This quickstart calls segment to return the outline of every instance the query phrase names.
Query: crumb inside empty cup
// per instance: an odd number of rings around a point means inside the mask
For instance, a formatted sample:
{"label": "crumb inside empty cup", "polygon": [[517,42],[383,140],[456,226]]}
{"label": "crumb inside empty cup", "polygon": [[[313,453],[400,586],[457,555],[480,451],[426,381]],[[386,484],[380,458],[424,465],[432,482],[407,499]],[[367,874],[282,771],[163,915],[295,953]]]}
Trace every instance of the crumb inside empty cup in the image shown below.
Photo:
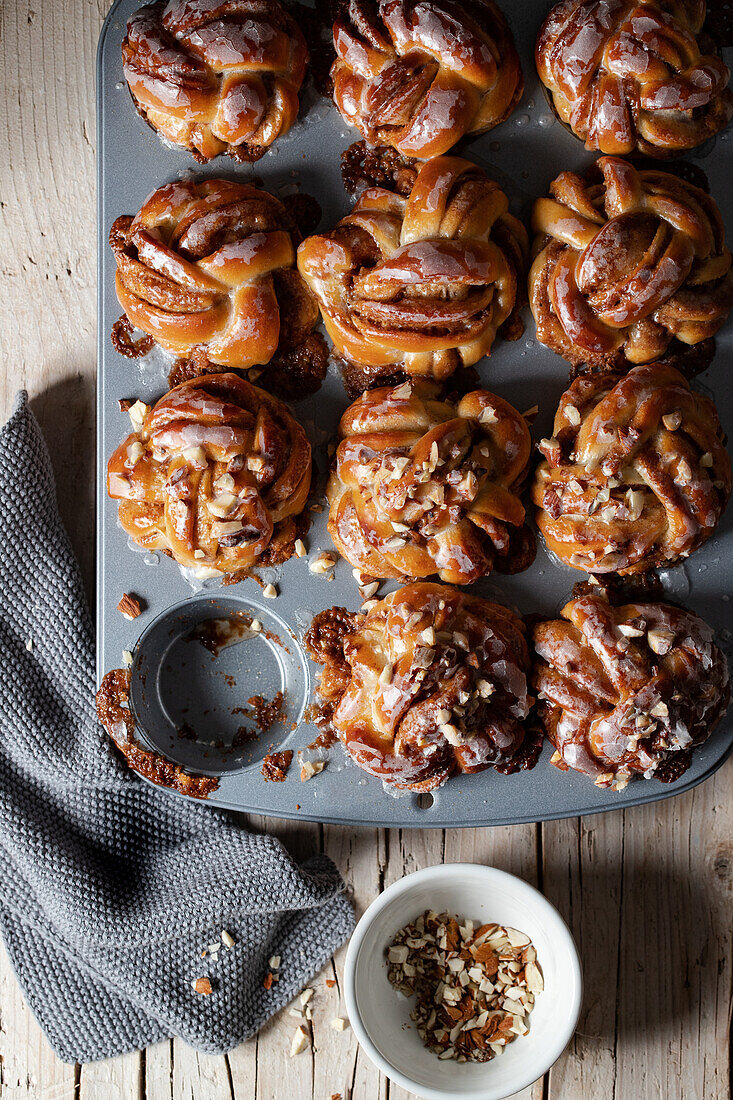
{"label": "crumb inside empty cup", "polygon": [[529,1032],[529,1017],[544,983],[535,948],[527,935],[516,929],[495,924],[482,924],[427,909],[420,917],[397,932],[387,950],[388,977],[392,985],[407,997],[417,998],[410,1015],[425,1046],[443,1060],[486,1062],[501,1054],[509,1043]]}

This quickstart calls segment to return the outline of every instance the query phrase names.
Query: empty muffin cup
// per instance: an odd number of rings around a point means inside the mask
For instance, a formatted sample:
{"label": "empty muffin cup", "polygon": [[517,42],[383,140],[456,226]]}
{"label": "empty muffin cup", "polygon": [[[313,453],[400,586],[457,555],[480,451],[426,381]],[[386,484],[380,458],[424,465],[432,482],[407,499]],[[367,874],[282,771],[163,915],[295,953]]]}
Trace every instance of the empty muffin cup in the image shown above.
{"label": "empty muffin cup", "polygon": [[161,755],[195,773],[217,775],[259,764],[266,754],[283,745],[302,719],[310,690],[308,664],[295,634],[281,618],[258,602],[234,596],[209,595],[190,598],[166,610],[146,628],[135,646],[131,674],[130,705],[141,740]]}

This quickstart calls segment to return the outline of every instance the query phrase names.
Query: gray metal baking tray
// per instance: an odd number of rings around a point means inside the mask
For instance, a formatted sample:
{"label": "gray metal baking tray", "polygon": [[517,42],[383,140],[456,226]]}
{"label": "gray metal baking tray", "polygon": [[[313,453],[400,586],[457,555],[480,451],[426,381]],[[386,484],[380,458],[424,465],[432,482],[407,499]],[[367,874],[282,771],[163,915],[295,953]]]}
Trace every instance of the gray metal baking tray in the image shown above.
{"label": "gray metal baking tray", "polygon": [[[136,364],[117,355],[109,341],[110,328],[121,312],[114,290],[114,260],[106,239],[113,220],[122,213],[135,213],[154,187],[191,175],[253,179],[280,196],[299,188],[316,196],[323,209],[323,226],[330,226],[351,207],[338,170],[341,152],[357,138],[330,103],[307,91],[297,125],[253,167],[220,158],[201,168],[186,151],[167,147],[137,114],[123,79],[120,50],[125,24],[140,0],[117,0],[104,23],[98,53],[98,173],[99,283],[97,578],[98,677],[121,664],[121,651],[134,649],[138,636],[171,607],[170,628],[154,627],[163,660],[175,678],[167,690],[176,696],[176,684],[204,683],[207,699],[196,704],[226,724],[233,700],[286,687],[286,720],[238,754],[170,735],[167,752],[179,763],[221,773],[220,785],[208,804],[265,814],[335,823],[411,827],[473,826],[528,822],[595,812],[663,799],[697,785],[719,768],[733,746],[733,714],[723,721],[680,781],[669,786],[654,780],[632,782],[621,794],[598,789],[585,777],[550,767],[548,745],[534,770],[505,777],[492,771],[454,778],[428,798],[409,793],[396,797],[350,762],[339,745],[329,750],[329,766],[309,782],[301,783],[295,763],[284,783],[264,782],[259,768],[268,747],[299,749],[313,742],[318,732],[301,717],[315,674],[298,644],[314,613],[335,603],[355,609],[360,602],[349,564],[339,560],[332,582],[309,572],[307,559],[294,559],[262,576],[277,583],[280,598],[269,601],[253,578],[224,589],[204,587],[198,594],[171,559],[131,550],[105,489],[105,460],[129,429],[128,417],[118,410],[118,399],[134,397],[151,403],[165,393],[169,360],[157,349]],[[462,142],[456,150],[484,167],[507,190],[513,211],[527,222],[532,202],[562,169],[582,169],[595,158],[554,119],[535,75],[533,42],[547,5],[541,2],[505,3],[522,62],[526,85],[522,101],[506,123],[477,139]],[[539,404],[534,437],[547,435],[557,401],[567,382],[567,364],[537,343],[531,316],[526,310],[526,332],[517,343],[501,342],[479,368],[484,384],[522,409]],[[729,595],[733,589],[733,506],[712,540],[686,563],[663,574],[668,594],[701,614],[716,630],[719,643],[730,654]],[[541,545],[534,566],[522,574],[479,581],[474,590],[523,612],[558,610],[581,574],[552,562]],[[206,617],[206,607],[220,596],[262,622],[285,643],[245,641],[214,659],[199,646],[186,645],[175,622]],[[295,412],[309,432],[319,475],[325,472],[327,444],[347,403],[339,375],[330,372],[318,396],[296,403]],[[733,131],[702,148],[694,158],[707,174],[713,194],[729,221],[733,207]],[[733,329],[730,322],[719,336],[716,361],[696,385],[713,395],[728,432],[733,422],[733,402],[728,373],[733,347]],[[142,595],[148,609],[132,623],[115,610],[123,591]],[[314,514],[308,541],[309,553],[330,548],[325,512]]]}

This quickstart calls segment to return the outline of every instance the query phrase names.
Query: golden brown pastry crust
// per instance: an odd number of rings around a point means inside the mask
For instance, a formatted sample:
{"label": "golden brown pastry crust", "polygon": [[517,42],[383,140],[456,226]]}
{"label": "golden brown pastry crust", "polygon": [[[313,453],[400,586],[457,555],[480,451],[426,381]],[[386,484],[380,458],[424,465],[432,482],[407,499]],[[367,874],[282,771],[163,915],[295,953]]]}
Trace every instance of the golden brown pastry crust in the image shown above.
{"label": "golden brown pastry crust", "polygon": [[598,786],[622,789],[634,775],[672,782],[688,768],[692,749],[706,740],[727,708],[730,693],[727,659],[714,643],[711,629],[694,613],[663,603],[635,603],[613,607],[602,593],[574,599],[562,609],[561,618],[536,625],[533,634],[534,649],[533,686],[538,693],[540,714],[547,734],[557,750],[551,761],[563,770],[571,768],[591,776]]}
{"label": "golden brown pastry crust", "polygon": [[353,363],[371,368],[400,369],[408,374],[444,379],[462,364],[470,366],[489,353],[498,329],[513,312],[517,298],[517,271],[523,267],[527,236],[520,222],[508,213],[508,201],[501,189],[476,166],[458,157],[437,157],[413,169],[415,179],[407,196],[377,187],[365,190],[350,213],[329,233],[307,238],[298,250],[298,268],[318,299],[324,321],[337,353]]}
{"label": "golden brown pastry crust", "polygon": [[391,145],[404,154],[424,159],[444,154],[466,134],[480,134],[506,119],[522,95],[523,79],[519,60],[505,16],[491,0],[344,0],[332,29],[337,57],[331,70],[336,104],[346,121],[357,127],[371,145]]}
{"label": "golden brown pastry crust", "polygon": [[524,483],[531,451],[531,439],[526,420],[506,401],[484,390],[475,390],[458,399],[440,399],[437,384],[411,380],[398,386],[370,390],[347,409],[339,425],[340,441],[328,487],[330,511],[328,528],[337,550],[354,566],[376,578],[421,578],[437,574],[448,584],[467,584],[494,570],[510,573],[529,567],[535,555],[535,539],[525,522],[525,510],[518,495]]}
{"label": "golden brown pastry crust", "polygon": [[275,139],[289,130],[298,115],[298,93],[303,80],[308,57],[305,40],[295,20],[274,0],[160,0],[139,9],[130,19],[122,46],[124,75],[141,116],[168,141],[188,148],[201,163],[223,153],[244,161],[258,160]]}
{"label": "golden brown pastry crust", "polygon": [[709,398],[693,391],[681,374],[672,367],[655,364],[633,368],[626,376],[604,374],[578,377],[562,397],[554,421],[554,437],[539,444],[544,457],[537,469],[531,496],[538,507],[537,522],[549,548],[565,563],[591,573],[635,573],[675,562],[687,556],[711,536],[726,506],[731,491],[731,466],[715,406]]}
{"label": "golden brown pastry crust", "polygon": [[608,154],[627,154],[637,151],[656,157],[672,156],[694,148],[724,129],[733,114],[733,96],[727,86],[731,74],[702,31],[706,9],[705,0],[643,0],[563,0],[552,8],[540,31],[534,52],[539,77],[549,92],[558,115],[589,148]]}
{"label": "golden brown pastry crust", "polygon": [[146,415],[141,427],[122,443],[108,461],[108,495],[121,501],[119,515],[122,527],[138,544],[149,550],[166,550],[184,567],[212,569],[225,574],[247,570],[259,561],[282,526],[304,509],[311,481],[311,450],[304,431],[283,403],[234,374],[211,374],[183,383],[164,396]]}
{"label": "golden brown pastry crust", "polygon": [[407,585],[374,604],[368,612],[354,615],[337,608],[319,614],[305,640],[312,657],[325,665],[319,691],[322,700],[333,708],[332,727],[358,766],[394,786],[423,792],[439,786],[455,772],[478,772],[492,765],[505,772],[535,765],[537,744],[526,739],[524,721],[530,708],[527,693],[528,651],[522,622],[508,609],[450,587],[426,582]]}
{"label": "golden brown pastry crust", "polygon": [[251,185],[215,179],[172,183],[155,190],[135,217],[121,216],[113,225],[109,240],[117,263],[116,287],[118,298],[130,321],[156,340],[165,350],[179,357],[203,352],[212,363],[229,368],[244,368],[266,364],[278,353],[300,346],[318,321],[317,304],[294,266],[299,233],[286,207],[272,195]]}
{"label": "golden brown pastry crust", "polygon": [[537,235],[529,278],[529,295],[539,340],[574,364],[587,363],[613,370],[658,359],[674,348],[674,340],[692,346],[716,334],[733,306],[733,272],[723,224],[717,205],[704,191],[669,173],[655,170],[639,170],[617,157],[601,157],[587,180],[565,171],[550,186],[551,197],[536,200],[531,222]]}

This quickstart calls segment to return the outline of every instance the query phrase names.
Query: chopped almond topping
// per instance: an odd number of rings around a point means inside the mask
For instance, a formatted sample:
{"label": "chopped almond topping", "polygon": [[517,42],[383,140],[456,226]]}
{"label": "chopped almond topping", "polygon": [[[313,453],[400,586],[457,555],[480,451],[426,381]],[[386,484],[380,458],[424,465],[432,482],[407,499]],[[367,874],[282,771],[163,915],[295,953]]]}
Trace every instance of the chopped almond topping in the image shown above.
{"label": "chopped almond topping", "polygon": [[140,598],[130,593],[124,593],[117,605],[117,610],[127,619],[131,621],[137,618],[142,612],[142,602]]}

